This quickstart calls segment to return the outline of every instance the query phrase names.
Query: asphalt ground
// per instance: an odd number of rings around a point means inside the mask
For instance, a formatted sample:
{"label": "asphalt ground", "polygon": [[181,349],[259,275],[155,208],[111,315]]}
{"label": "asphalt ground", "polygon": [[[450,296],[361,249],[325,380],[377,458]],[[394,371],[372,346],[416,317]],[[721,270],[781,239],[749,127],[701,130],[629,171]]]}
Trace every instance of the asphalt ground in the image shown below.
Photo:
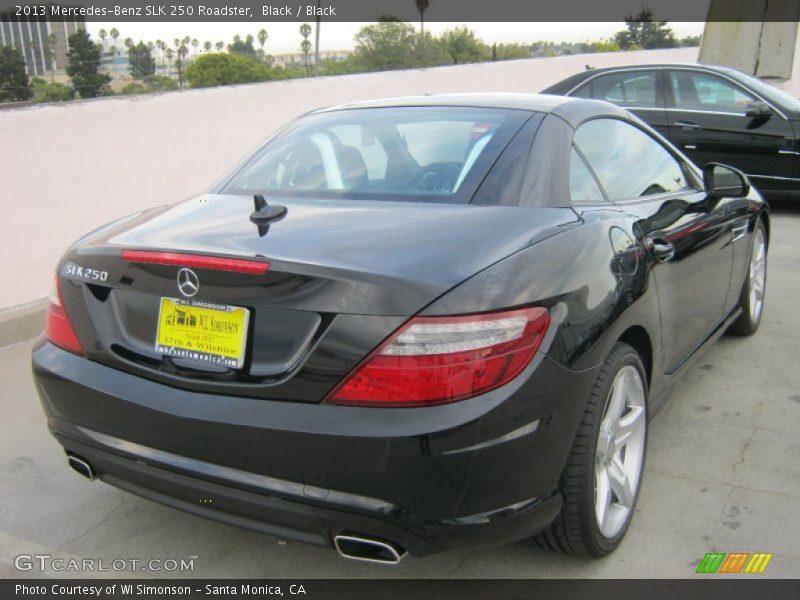
{"label": "asphalt ground", "polygon": [[[68,468],[61,449],[50,436],[30,377],[30,340],[0,349],[0,415],[0,578],[59,577],[346,578],[630,578],[691,578],[706,552],[768,552],[775,555],[762,577],[800,577],[800,322],[795,314],[800,286],[800,204],[775,207],[769,259],[765,314],[759,333],[749,338],[724,337],[687,373],[666,407],[651,421],[645,477],[634,519],[624,542],[616,552],[603,560],[581,560],[545,552],[526,542],[496,548],[448,553],[418,559],[409,557],[396,567],[376,566],[344,560],[330,550],[282,540],[195,517],[128,494],[104,484],[87,482]],[[193,559],[194,570],[185,572],[127,570],[83,572],[15,568],[15,556],[37,554],[54,558],[102,560],[107,567],[116,559]]]}

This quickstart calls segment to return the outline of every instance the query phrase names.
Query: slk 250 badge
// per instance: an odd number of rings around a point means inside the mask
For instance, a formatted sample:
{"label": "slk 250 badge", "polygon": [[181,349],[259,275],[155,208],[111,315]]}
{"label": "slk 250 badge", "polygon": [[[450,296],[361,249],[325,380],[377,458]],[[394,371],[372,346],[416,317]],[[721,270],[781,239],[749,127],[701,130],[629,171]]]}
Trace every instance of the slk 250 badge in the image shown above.
{"label": "slk 250 badge", "polygon": [[68,276],[81,279],[85,281],[96,282],[106,282],[108,278],[108,272],[81,266],[69,260],[63,267],[62,272],[65,276]]}

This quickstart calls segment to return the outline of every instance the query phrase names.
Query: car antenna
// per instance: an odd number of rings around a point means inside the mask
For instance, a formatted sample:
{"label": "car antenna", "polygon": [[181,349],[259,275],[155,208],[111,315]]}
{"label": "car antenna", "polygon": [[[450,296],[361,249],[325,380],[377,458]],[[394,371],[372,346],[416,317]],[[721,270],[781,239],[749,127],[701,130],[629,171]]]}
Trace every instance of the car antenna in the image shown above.
{"label": "car antenna", "polygon": [[278,205],[269,205],[265,198],[262,194],[254,194],[254,201],[255,211],[250,214],[250,221],[257,225],[259,236],[263,238],[268,232],[271,224],[280,220],[287,214],[288,210],[286,206]]}

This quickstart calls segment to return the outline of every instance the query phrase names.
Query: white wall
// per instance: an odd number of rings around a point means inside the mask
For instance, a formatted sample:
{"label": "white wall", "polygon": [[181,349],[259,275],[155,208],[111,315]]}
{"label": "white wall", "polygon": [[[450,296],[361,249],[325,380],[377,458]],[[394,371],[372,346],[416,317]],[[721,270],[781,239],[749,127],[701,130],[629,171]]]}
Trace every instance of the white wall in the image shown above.
{"label": "white wall", "polygon": [[0,309],[47,296],[56,262],[65,248],[83,233],[110,220],[145,208],[178,201],[201,192],[229,167],[287,120],[311,109],[355,100],[424,93],[484,91],[535,92],[591,65],[595,67],[656,62],[696,62],[697,48],[570,56],[258,84],[135,97],[118,98],[0,111],[0,238],[4,247],[0,256],[3,284],[0,288]]}
{"label": "white wall", "polygon": [[782,84],[775,84],[796,97],[800,97],[800,34],[798,34],[797,38],[793,64],[792,77],[790,80]]}

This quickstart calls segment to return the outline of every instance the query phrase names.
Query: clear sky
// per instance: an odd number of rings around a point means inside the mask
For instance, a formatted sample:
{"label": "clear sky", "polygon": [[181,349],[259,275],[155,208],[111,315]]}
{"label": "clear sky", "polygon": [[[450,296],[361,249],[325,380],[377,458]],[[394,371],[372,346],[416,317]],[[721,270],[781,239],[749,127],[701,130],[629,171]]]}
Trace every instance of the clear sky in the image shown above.
{"label": "clear sky", "polygon": [[[234,35],[254,35],[263,27],[270,35],[264,50],[268,53],[273,54],[299,51],[300,40],[299,24],[295,22],[231,23],[198,23],[188,22],[166,23],[124,22],[120,23],[102,22],[90,22],[87,29],[95,37],[101,28],[108,30],[115,27],[120,31],[120,40],[130,37],[136,40],[153,41],[160,39],[169,43],[177,37],[189,36],[203,42],[231,41]],[[498,23],[474,22],[466,23],[485,43],[524,43],[537,41],[570,42],[596,41],[610,37],[625,26],[623,22],[591,23],[570,22],[566,23],[532,23],[528,22]],[[365,23],[322,22],[320,33],[320,49],[325,50],[346,50],[353,48],[353,36]],[[704,23],[669,23],[678,37],[702,34]],[[464,23],[437,23],[426,23],[426,29],[436,34]]]}

